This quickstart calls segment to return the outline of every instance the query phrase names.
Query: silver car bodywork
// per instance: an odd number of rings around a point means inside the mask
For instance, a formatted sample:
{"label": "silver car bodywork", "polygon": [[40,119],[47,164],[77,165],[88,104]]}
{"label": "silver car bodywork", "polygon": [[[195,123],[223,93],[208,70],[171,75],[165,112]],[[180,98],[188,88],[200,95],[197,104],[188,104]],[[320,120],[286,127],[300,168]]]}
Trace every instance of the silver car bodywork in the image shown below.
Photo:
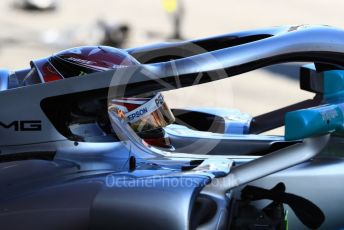
{"label": "silver car bodywork", "polygon": [[[207,156],[199,153],[197,148],[190,148],[183,152],[165,150],[146,146],[138,136],[123,122],[109,114],[114,130],[119,137],[117,141],[92,143],[75,141],[63,135],[51,119],[46,104],[57,98],[84,93],[91,95],[100,94],[113,97],[127,95],[131,96],[168,90],[161,80],[180,88],[190,86],[196,82],[200,84],[221,79],[276,63],[292,61],[322,62],[341,68],[344,55],[344,31],[322,26],[287,26],[251,31],[180,43],[166,43],[126,50],[144,64],[136,66],[70,78],[48,83],[12,88],[8,86],[9,71],[2,70],[0,76],[0,103],[3,109],[0,114],[1,127],[0,132],[0,184],[0,219],[1,229],[86,229],[228,229],[231,212],[230,205],[233,199],[239,196],[242,187],[249,183],[262,187],[270,188],[278,182],[284,182],[288,191],[307,198],[320,207],[326,218],[322,229],[334,229],[344,227],[344,222],[341,218],[344,188],[340,183],[344,176],[343,161],[341,157],[342,138],[328,134],[312,136],[302,140],[285,141],[283,137],[273,137],[242,134],[204,135],[203,131],[193,131],[191,136],[184,136],[167,129],[182,148],[190,139],[216,145]],[[196,218],[197,204],[202,198],[209,207],[215,207],[211,217],[200,223]],[[192,50],[192,54],[169,62],[171,50]],[[287,208],[290,212],[289,224],[292,229],[305,228],[294,215],[291,209]],[[113,78],[128,74],[135,76],[130,78]],[[148,61],[153,56],[158,56],[160,61]],[[276,149],[269,148],[276,143],[283,145]],[[258,154],[262,149],[266,150],[262,157]],[[191,49],[196,44],[203,49]]]}

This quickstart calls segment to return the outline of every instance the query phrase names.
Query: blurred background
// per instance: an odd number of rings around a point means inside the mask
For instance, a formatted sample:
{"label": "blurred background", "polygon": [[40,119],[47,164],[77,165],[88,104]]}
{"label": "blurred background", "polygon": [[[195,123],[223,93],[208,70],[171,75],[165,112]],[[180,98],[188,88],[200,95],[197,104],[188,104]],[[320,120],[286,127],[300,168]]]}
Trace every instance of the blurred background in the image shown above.
{"label": "blurred background", "polygon": [[[169,41],[176,38],[187,39],[192,39],[249,29],[289,24],[325,24],[344,28],[343,15],[344,2],[339,0],[326,1],[302,0],[290,0],[286,1],[278,0],[242,0],[238,1],[230,0],[205,1],[199,0],[179,0],[176,7],[174,1],[154,0],[23,0],[1,0],[0,5],[1,10],[0,19],[0,66],[12,69],[17,69],[29,66],[30,60],[51,55],[55,52],[74,46],[85,45],[105,44],[124,48],[139,46],[156,42]],[[301,91],[298,86],[298,73],[299,63],[284,65],[279,65],[252,72],[203,86],[188,88],[165,93],[171,107],[200,106],[211,106],[233,108],[237,108],[252,115],[257,115],[312,96],[311,94]],[[179,34],[175,32],[174,27],[178,23],[180,27]]]}

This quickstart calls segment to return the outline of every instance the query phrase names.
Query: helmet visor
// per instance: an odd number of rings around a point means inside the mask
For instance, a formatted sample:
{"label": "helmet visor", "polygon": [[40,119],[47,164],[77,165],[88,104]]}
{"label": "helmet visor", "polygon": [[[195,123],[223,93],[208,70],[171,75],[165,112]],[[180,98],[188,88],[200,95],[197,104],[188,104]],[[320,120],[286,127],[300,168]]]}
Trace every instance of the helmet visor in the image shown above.
{"label": "helmet visor", "polygon": [[151,99],[147,99],[148,101],[133,110],[129,112],[123,111],[123,106],[117,106],[116,103],[112,103],[109,108],[109,110],[115,113],[119,117],[126,120],[133,130],[138,133],[150,131],[162,128],[174,122],[175,120],[174,116],[169,108],[165,102],[163,95],[159,93]]}

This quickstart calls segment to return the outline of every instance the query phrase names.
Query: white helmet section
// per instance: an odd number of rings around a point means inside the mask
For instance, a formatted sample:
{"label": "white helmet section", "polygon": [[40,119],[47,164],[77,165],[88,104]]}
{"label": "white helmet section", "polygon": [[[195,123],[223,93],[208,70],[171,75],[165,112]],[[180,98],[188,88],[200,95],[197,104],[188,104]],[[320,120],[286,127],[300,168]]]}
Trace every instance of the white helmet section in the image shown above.
{"label": "white helmet section", "polygon": [[153,112],[159,108],[164,102],[164,100],[162,94],[159,93],[147,102],[142,105],[139,107],[127,113],[126,112],[126,117],[128,121],[128,122],[133,123],[139,120],[144,116]]}

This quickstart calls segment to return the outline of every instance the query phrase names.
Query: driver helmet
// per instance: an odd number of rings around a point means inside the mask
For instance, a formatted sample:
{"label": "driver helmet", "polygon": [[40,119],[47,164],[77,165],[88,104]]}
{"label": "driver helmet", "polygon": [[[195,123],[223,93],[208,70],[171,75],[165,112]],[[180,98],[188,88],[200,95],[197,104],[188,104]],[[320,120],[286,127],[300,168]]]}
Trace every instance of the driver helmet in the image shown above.
{"label": "driver helmet", "polygon": [[169,139],[162,128],[173,123],[175,119],[173,114],[166,103],[162,94],[158,92],[158,94],[149,97],[135,98],[130,98],[112,99],[109,104],[109,111],[112,112],[122,119],[126,120],[131,127],[140,137],[144,139],[146,143],[154,146],[163,147],[171,147]]}
{"label": "driver helmet", "polygon": [[[22,84],[27,85],[50,82],[67,78],[124,67],[137,65],[141,64],[137,60],[126,52],[122,50],[106,46],[85,46],[70,49],[60,52],[47,58],[31,61],[31,70],[23,80]],[[161,93],[140,98],[116,98],[109,100],[108,111],[114,113],[121,118],[126,120],[133,130],[148,144],[160,147],[170,147],[169,139],[167,138],[163,128],[168,125],[174,122],[174,117],[171,111],[165,102],[162,94]]]}

